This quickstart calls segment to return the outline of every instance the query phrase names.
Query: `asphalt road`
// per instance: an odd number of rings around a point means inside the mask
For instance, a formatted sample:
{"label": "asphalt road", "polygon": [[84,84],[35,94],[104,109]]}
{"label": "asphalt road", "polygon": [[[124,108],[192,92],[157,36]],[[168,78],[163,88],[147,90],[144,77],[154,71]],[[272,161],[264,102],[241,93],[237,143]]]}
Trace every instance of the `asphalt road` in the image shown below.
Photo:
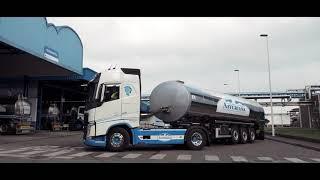
{"label": "asphalt road", "polygon": [[305,148],[279,142],[270,140],[257,140],[252,144],[244,144],[228,145],[220,143],[214,144],[199,151],[194,151],[188,150],[183,147],[168,146],[147,148],[143,147],[132,148],[124,152],[115,153],[107,152],[103,149],[90,148],[86,147],[82,144],[82,132],[41,132],[31,135],[12,135],[0,136],[0,162],[47,162],[51,163],[58,162],[68,162],[72,163],[83,162],[128,163],[132,162],[145,163],[166,163],[170,162],[179,163],[320,163],[320,152]]}

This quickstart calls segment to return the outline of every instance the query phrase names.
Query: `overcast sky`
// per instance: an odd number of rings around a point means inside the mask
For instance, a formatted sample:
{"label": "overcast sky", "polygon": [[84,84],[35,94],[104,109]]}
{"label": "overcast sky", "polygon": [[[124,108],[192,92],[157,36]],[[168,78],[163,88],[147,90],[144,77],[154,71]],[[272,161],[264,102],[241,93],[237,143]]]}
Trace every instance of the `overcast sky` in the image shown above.
{"label": "overcast sky", "polygon": [[[320,84],[320,18],[195,18],[94,18],[90,17],[60,18],[47,18],[49,22],[58,26],[67,25],[74,29],[79,35],[84,47],[84,67],[89,67],[99,72],[104,70],[112,64],[119,67],[140,68],[142,73],[142,87],[143,93],[148,93],[159,83],[169,80],[182,80],[197,87],[224,92],[237,92],[237,74],[233,69],[240,69],[240,83],[241,91],[268,91],[268,76],[266,42],[266,38],[258,37],[262,33],[270,34],[269,41],[272,87],[273,91],[284,91],[288,89],[303,88],[307,85]],[[229,86],[223,86],[226,82]]]}

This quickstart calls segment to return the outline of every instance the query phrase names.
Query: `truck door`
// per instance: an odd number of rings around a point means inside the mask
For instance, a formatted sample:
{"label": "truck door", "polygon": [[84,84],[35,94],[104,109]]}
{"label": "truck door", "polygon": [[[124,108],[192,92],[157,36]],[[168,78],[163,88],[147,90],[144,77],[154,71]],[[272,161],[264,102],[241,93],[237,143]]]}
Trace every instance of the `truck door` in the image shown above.
{"label": "truck door", "polygon": [[122,118],[124,119],[128,119],[134,123],[139,123],[140,113],[140,91],[138,86],[136,87],[132,84],[128,83],[124,83],[122,87],[122,94],[121,92],[122,100]]}
{"label": "truck door", "polygon": [[101,88],[101,106],[100,106],[96,109],[95,118],[96,123],[110,121],[118,119],[121,119],[121,108],[120,91],[120,84],[103,84],[98,88]]}

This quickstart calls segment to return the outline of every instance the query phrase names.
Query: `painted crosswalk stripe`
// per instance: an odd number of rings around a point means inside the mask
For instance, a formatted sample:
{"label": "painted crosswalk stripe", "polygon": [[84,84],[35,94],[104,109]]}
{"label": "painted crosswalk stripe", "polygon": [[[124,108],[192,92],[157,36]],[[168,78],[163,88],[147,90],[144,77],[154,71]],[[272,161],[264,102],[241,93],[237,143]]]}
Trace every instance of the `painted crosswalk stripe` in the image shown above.
{"label": "painted crosswalk stripe", "polygon": [[72,159],[76,157],[66,156],[55,156],[57,157],[53,157],[51,158],[64,159]]}
{"label": "painted crosswalk stripe", "polygon": [[162,159],[167,155],[165,154],[157,154],[152,156],[148,159]]}
{"label": "painted crosswalk stripe", "polygon": [[272,161],[274,160],[270,157],[257,157],[259,160],[264,161]]}
{"label": "painted crosswalk stripe", "polygon": [[15,154],[0,154],[0,156],[5,157],[28,157],[29,155]]}
{"label": "painted crosswalk stripe", "polygon": [[291,162],[298,163],[305,163],[307,162],[300,159],[296,158],[283,158]]}
{"label": "painted crosswalk stripe", "polygon": [[311,158],[311,160],[318,162],[320,162],[320,158]]}
{"label": "painted crosswalk stripe", "polygon": [[101,158],[107,158],[115,155],[119,153],[112,153],[106,152],[108,153],[103,153],[99,155],[98,155],[94,157]]}
{"label": "painted crosswalk stripe", "polygon": [[80,157],[88,155],[94,153],[92,152],[81,152],[79,153],[78,153],[70,155],[68,156],[75,157]]}
{"label": "painted crosswalk stripe", "polygon": [[219,161],[220,160],[218,156],[212,155],[205,155],[205,160],[208,161]]}
{"label": "painted crosswalk stripe", "polygon": [[73,147],[71,148],[78,149],[85,149],[85,147]]}
{"label": "painted crosswalk stripe", "polygon": [[131,159],[139,157],[141,154],[128,154],[125,156],[121,158],[127,158]]}
{"label": "painted crosswalk stripe", "polygon": [[177,160],[191,160],[191,155],[178,155]]}
{"label": "painted crosswalk stripe", "polygon": [[48,151],[44,150],[37,150],[35,151],[31,151],[22,153],[20,154],[27,155],[31,155],[43,153]]}
{"label": "painted crosswalk stripe", "polygon": [[242,156],[231,156],[232,160],[236,162],[248,162],[248,160]]}
{"label": "painted crosswalk stripe", "polygon": [[31,149],[31,147],[24,147],[26,148],[21,148],[17,149],[4,151],[0,151],[0,154],[14,153],[26,151]]}
{"label": "painted crosswalk stripe", "polygon": [[66,149],[68,150],[63,150],[51,153],[42,155],[43,156],[50,156],[48,157],[56,156],[68,153],[74,150],[72,149]]}

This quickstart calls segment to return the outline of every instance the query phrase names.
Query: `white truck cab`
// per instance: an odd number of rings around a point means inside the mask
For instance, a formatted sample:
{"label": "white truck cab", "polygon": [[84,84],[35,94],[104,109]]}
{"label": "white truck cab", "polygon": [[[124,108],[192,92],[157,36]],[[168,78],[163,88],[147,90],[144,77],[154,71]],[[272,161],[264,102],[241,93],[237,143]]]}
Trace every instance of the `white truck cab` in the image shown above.
{"label": "white truck cab", "polygon": [[[88,83],[89,93],[89,97],[86,105],[84,136],[84,144],[97,147],[105,147],[111,151],[121,151],[125,149],[130,145],[143,144],[184,144],[184,134],[187,129],[176,129],[162,128],[150,129],[144,127],[142,121],[143,114],[140,113],[141,93],[140,69],[121,68],[117,69],[114,68],[98,73],[94,79]],[[153,115],[146,115],[147,119]]]}

